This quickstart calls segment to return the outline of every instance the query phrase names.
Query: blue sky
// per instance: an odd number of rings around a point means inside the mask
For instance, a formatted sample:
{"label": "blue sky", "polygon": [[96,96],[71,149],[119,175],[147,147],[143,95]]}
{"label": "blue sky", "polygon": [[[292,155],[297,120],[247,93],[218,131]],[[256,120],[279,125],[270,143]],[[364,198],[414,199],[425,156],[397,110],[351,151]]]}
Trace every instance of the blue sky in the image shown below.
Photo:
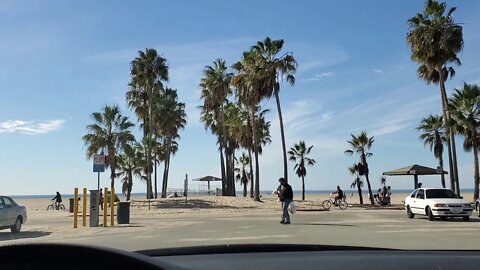
{"label": "blue sky", "polygon": [[[96,176],[92,171],[92,161],[86,159],[81,138],[90,122],[89,115],[106,104],[118,103],[124,114],[136,118],[125,106],[125,94],[129,77],[129,64],[139,50],[152,46],[167,59],[170,67],[169,87],[178,89],[180,99],[187,104],[188,126],[181,132],[180,151],[172,160],[169,187],[180,188],[186,173],[192,178],[208,175],[219,175],[219,160],[214,136],[206,132],[198,120],[199,91],[198,85],[203,67],[217,58],[223,58],[230,64],[240,59],[241,53],[266,36],[285,39],[285,50],[293,52],[299,63],[296,86],[282,85],[281,95],[286,131],[286,142],[288,147],[302,139],[314,146],[312,156],[318,163],[308,170],[306,181],[307,189],[333,189],[337,184],[347,188],[353,180],[346,168],[358,159],[343,155],[350,134],[365,130],[376,138],[370,162],[372,185],[377,188],[381,172],[415,163],[434,167],[437,163],[430,151],[419,140],[415,128],[423,117],[441,112],[438,87],[419,80],[405,38],[408,28],[406,20],[422,10],[424,1],[264,1],[193,1],[0,1],[0,118],[0,194],[29,194],[72,193],[73,187],[96,188]],[[448,1],[448,6],[457,6],[456,21],[463,23],[465,47],[460,56],[463,65],[456,68],[458,76],[446,83],[449,91],[465,82],[480,83],[480,39],[478,33],[480,3],[475,1]],[[274,99],[263,101],[262,106],[272,109],[268,117],[272,124],[272,143],[260,158],[261,190],[270,190],[275,187],[282,170],[280,137]],[[461,137],[457,140],[461,188],[473,188],[472,153],[463,153]],[[399,177],[387,179],[393,189],[411,188],[413,180]],[[289,170],[292,186],[298,190],[301,186],[290,162]],[[430,186],[439,186],[438,177],[426,177],[419,180]],[[134,192],[143,192],[146,185],[138,180],[134,185]],[[102,174],[102,185],[109,186],[108,174]]]}

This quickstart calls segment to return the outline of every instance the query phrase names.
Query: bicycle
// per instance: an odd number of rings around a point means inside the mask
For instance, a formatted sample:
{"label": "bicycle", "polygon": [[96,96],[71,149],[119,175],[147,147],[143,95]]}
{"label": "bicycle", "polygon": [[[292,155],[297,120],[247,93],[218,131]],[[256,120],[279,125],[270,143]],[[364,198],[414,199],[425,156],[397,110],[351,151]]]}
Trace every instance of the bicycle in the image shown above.
{"label": "bicycle", "polygon": [[61,203],[57,206],[56,207],[55,201],[52,201],[52,204],[47,206],[47,210],[65,210],[65,206]]}
{"label": "bicycle", "polygon": [[345,197],[345,196],[341,199],[336,202],[335,201],[335,197],[331,195],[329,199],[325,200],[322,202],[322,206],[325,210],[329,210],[331,208],[332,204],[339,207],[342,210],[344,210],[348,208],[348,202],[346,202]]}

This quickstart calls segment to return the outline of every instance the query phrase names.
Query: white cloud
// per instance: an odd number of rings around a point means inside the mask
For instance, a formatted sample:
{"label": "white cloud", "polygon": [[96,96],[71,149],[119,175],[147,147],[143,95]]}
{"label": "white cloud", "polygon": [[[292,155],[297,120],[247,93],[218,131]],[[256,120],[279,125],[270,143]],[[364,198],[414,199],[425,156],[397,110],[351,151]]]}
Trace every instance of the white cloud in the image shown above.
{"label": "white cloud", "polygon": [[323,73],[316,74],[311,78],[304,79],[303,81],[316,81],[326,78],[333,77],[334,75],[334,73],[332,72],[321,72]]}
{"label": "white cloud", "polygon": [[13,120],[9,120],[4,122],[0,122],[0,133],[17,133],[29,135],[36,135],[43,134],[61,129],[66,121],[62,119],[57,120],[43,121],[31,121]]}
{"label": "white cloud", "polygon": [[380,69],[373,69],[372,71],[379,74],[383,73],[384,71]]}

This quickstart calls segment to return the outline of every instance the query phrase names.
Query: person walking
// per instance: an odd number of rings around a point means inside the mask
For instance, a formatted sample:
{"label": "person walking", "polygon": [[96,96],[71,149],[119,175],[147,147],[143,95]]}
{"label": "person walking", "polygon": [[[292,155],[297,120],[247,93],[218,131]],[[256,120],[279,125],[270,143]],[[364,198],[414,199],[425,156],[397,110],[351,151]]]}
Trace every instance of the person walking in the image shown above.
{"label": "person walking", "polygon": [[282,206],[282,209],[281,224],[290,224],[289,206],[291,202],[292,204],[293,198],[293,192],[292,188],[283,177],[279,179],[280,184],[278,188],[277,189],[277,193]]}

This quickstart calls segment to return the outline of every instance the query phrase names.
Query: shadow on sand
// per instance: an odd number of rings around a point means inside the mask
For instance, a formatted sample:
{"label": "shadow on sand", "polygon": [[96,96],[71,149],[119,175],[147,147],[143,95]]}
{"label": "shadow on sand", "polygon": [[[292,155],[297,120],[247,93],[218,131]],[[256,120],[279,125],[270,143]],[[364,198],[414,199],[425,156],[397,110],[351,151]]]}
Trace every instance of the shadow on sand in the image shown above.
{"label": "shadow on sand", "polygon": [[257,208],[255,207],[240,207],[225,205],[221,205],[213,203],[212,202],[200,199],[188,199],[187,202],[186,202],[182,200],[162,201],[156,201],[153,206],[160,209],[175,208],[183,208],[190,209],[194,208],[213,209],[236,209]]}
{"label": "shadow on sand", "polygon": [[15,234],[8,231],[3,231],[5,232],[0,232],[0,241],[4,241],[22,239],[27,239],[38,238],[50,235],[51,233],[52,232],[38,231],[27,231],[16,233]]}

